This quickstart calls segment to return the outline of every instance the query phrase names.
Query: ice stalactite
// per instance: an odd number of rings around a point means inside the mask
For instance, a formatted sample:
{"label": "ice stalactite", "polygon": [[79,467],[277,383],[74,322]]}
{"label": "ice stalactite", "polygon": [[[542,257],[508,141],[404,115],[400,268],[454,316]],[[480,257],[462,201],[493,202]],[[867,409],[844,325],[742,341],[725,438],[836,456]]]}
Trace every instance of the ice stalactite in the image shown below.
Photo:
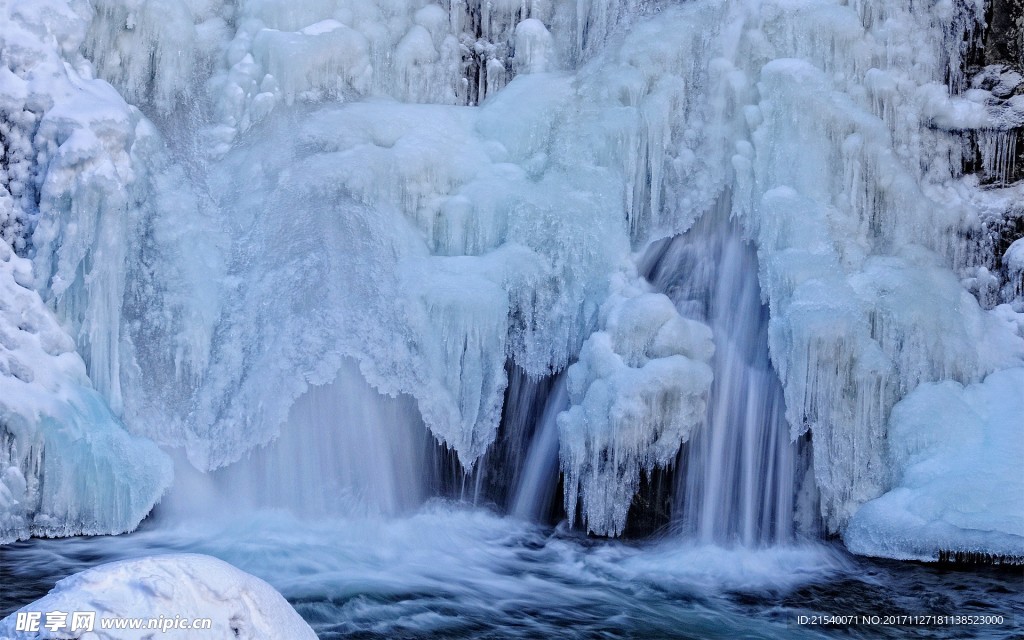
{"label": "ice stalactite", "polygon": [[1014,130],[983,130],[978,133],[982,170],[995,184],[1006,185],[1015,169],[1016,161],[1018,132]]}
{"label": "ice stalactite", "polygon": [[662,294],[652,293],[643,281],[630,282],[624,277],[613,280],[613,292],[601,308],[599,329],[584,342],[578,361],[567,370],[570,407],[558,417],[561,466],[564,474],[566,512],[571,523],[575,520],[578,498],[582,522],[589,531],[603,535],[620,535],[625,528],[628,509],[638,488],[641,474],[669,465],[695,428],[703,423],[712,373],[708,363],[714,351],[710,330],[704,324],[681,317],[670,300]]}
{"label": "ice stalactite", "polygon": [[[79,15],[57,0],[5,3],[6,72],[4,145],[10,148],[0,200],[4,235],[35,262],[36,287],[71,330],[95,385],[132,431],[184,448],[203,470],[227,465],[275,438],[297,399],[334,379],[350,357],[374,388],[413,397],[426,427],[471,470],[496,439],[509,364],[538,379],[571,367],[561,441],[567,496],[595,532],[619,533],[640,473],[667,464],[698,422],[711,374],[700,336],[657,336],[679,322],[671,303],[643,288],[625,296],[619,274],[636,272],[637,256],[654,241],[684,233],[727,194],[743,234],[756,247],[772,364],[780,377],[792,438],[812,436],[815,473],[826,527],[840,533],[863,504],[897,488],[904,469],[888,470],[890,409],[919,386],[946,380],[969,386],[1022,361],[1020,303],[1012,298],[1019,232],[1009,223],[996,240],[979,241],[996,198],[1013,199],[1020,85],[1005,69],[970,80],[960,71],[978,30],[981,4],[708,0],[674,6],[638,0],[485,2],[105,0]],[[99,79],[83,51],[103,76],[150,116],[149,121]],[[963,175],[971,161],[987,176]],[[980,305],[967,290],[988,292]]]}
{"label": "ice stalactite", "polygon": [[74,350],[74,343],[32,287],[33,277],[29,260],[15,256],[8,243],[0,240],[0,543],[34,536],[55,536],[120,533],[135,529],[172,481],[170,460],[151,441],[129,435],[88,381],[83,362]]}

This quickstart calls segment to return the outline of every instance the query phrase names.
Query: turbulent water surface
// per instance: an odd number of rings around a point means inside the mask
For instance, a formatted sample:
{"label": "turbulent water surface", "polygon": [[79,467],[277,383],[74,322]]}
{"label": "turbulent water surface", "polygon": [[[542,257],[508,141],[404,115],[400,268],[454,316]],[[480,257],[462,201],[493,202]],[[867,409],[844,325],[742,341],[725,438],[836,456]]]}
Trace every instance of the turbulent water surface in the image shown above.
{"label": "turbulent water surface", "polygon": [[[322,638],[806,638],[827,637],[896,638],[1017,638],[1024,610],[1020,569],[957,569],[854,558],[832,544],[797,544],[758,549],[724,548],[665,539],[635,543],[599,541],[452,504],[439,503],[405,519],[351,519],[311,523],[270,512],[231,522],[178,525],[157,521],[128,536],[29,541],[3,548],[3,615],[41,595],[58,579],[107,560],[185,551],[212,554],[266,580],[283,593]],[[799,624],[800,615],[926,615],[941,613],[1005,616],[1003,625],[971,626],[843,625],[826,628]]]}

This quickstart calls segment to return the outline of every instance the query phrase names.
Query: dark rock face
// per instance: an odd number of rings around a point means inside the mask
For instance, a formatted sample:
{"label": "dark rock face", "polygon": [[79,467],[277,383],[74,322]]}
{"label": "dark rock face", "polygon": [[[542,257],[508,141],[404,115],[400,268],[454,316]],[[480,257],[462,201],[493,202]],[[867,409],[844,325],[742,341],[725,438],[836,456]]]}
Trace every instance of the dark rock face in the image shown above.
{"label": "dark rock face", "polygon": [[[966,79],[965,88],[973,91],[973,99],[984,104],[988,115],[988,125],[977,128],[948,131],[960,139],[963,151],[962,174],[974,174],[983,189],[1019,189],[1024,177],[1024,0],[986,0],[985,25],[966,52],[962,69]],[[1008,260],[1008,249],[1014,242],[1024,238],[1024,205],[1016,197],[1009,197],[1004,211],[991,210],[983,214],[978,228],[964,231],[965,248],[972,257],[963,282],[984,308],[992,308],[1000,304],[1008,304],[1018,312],[1024,310],[1024,276],[1013,260]]]}
{"label": "dark rock face", "polygon": [[1001,63],[1016,67],[1018,69],[1024,68],[1024,0],[991,0],[987,14],[987,26],[984,38],[984,52],[985,64],[994,64]]}

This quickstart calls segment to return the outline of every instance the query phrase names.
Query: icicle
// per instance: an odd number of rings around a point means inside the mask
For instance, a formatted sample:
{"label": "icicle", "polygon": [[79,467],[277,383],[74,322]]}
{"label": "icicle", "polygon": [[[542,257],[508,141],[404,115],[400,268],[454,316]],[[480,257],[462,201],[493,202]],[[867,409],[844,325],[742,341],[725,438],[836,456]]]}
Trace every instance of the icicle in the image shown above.
{"label": "icicle", "polygon": [[1017,130],[996,130],[984,129],[978,132],[978,144],[982,162],[982,169],[988,179],[998,185],[1007,185],[1016,167],[1017,142],[1018,134]]}
{"label": "icicle", "polygon": [[604,535],[620,535],[625,526],[627,512],[639,485],[641,472],[650,473],[654,468],[668,465],[696,427],[703,422],[706,396],[713,376],[707,363],[714,350],[708,328],[701,323],[680,317],[666,296],[646,292],[645,284],[617,283],[615,292],[602,308],[602,330],[594,333],[583,345],[578,362],[568,369],[569,409],[558,417],[561,467],[565,477],[566,511],[572,524],[579,500],[582,522],[589,531]]}

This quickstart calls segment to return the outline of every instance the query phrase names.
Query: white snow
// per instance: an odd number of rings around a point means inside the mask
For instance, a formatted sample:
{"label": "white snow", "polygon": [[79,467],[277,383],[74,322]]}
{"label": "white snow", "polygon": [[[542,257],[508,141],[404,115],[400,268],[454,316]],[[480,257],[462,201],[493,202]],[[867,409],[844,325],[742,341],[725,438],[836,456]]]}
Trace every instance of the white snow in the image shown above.
{"label": "white snow", "polygon": [[951,381],[923,384],[894,407],[889,428],[887,461],[894,478],[893,489],[862,506],[854,515],[842,539],[854,553],[915,560],[935,561],[941,552],[968,552],[1024,558],[1024,473],[1020,472],[1024,453],[1024,368],[1013,368],[991,374],[982,382],[965,386]]}
{"label": "white snow", "polygon": [[[50,630],[41,625],[38,632],[16,632],[17,611],[0,622],[0,634],[12,639],[27,638],[50,639],[76,637],[116,640],[158,637],[172,639],[199,638],[261,640],[266,638],[315,639],[316,635],[284,598],[266,582],[213,557],[195,554],[168,554],[103,564],[61,580],[46,596],[21,608],[20,612],[41,612],[45,623],[47,612],[95,612],[93,631],[84,634],[66,629]],[[102,628],[101,619],[140,618],[145,626],[152,620],[162,625],[164,620],[179,618],[194,624],[198,619],[210,619],[210,627],[199,630],[186,629],[124,630]]]}

